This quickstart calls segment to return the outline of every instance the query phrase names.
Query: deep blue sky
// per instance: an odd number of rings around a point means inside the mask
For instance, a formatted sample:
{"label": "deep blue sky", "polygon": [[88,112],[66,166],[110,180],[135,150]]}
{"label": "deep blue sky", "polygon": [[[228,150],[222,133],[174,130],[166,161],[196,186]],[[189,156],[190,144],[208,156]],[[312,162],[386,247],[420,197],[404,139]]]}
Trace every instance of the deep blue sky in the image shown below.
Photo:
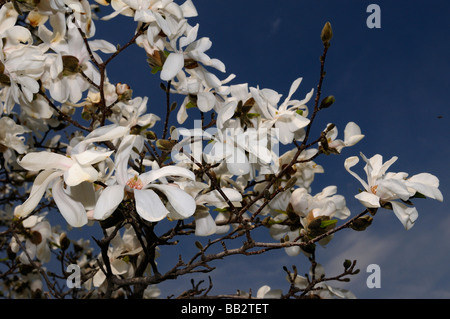
{"label": "deep blue sky", "polygon": [[[450,298],[450,276],[447,271],[450,260],[450,216],[447,201],[450,197],[449,184],[449,113],[450,63],[449,23],[450,5],[449,1],[390,1],[326,0],[280,1],[194,0],[199,16],[191,20],[190,24],[200,23],[199,36],[208,36],[214,44],[207,54],[224,62],[227,67],[227,75],[234,72],[237,76],[233,83],[241,83],[273,89],[286,96],[292,82],[299,77],[305,78],[294,98],[301,98],[317,85],[322,47],[320,32],[326,20],[331,22],[334,34],[326,63],[327,74],[323,89],[323,95],[335,95],[336,101],[333,107],[320,114],[312,132],[318,134],[329,122],[335,123],[342,134],[346,123],[351,120],[360,125],[365,138],[354,147],[345,149],[341,156],[320,157],[316,162],[324,166],[325,174],[318,175],[312,187],[313,195],[328,185],[337,185],[339,193],[346,196],[348,206],[354,215],[363,209],[353,196],[361,185],[343,169],[344,158],[362,153],[369,157],[379,152],[387,160],[395,155],[400,159],[391,167],[391,171],[406,171],[411,175],[427,171],[439,177],[445,203],[428,200],[415,200],[420,217],[411,231],[405,231],[392,212],[379,210],[372,227],[361,233],[346,231],[338,233],[328,247],[317,249],[318,261],[323,263],[328,275],[337,274],[344,259],[357,259],[362,272],[347,285],[359,298]],[[291,258],[280,251],[256,257],[233,257],[224,262],[212,275],[215,285],[212,293],[232,293],[237,289],[256,291],[263,283],[286,291],[288,287],[282,267],[296,264],[302,273],[307,271],[308,261],[302,256]],[[151,74],[145,64],[145,53],[139,49],[129,49],[122,59],[118,59],[108,72],[112,82],[128,82],[134,90],[135,95],[148,95],[150,112],[163,115],[164,106],[163,93],[158,87],[159,77]],[[128,32],[130,38],[135,27],[130,19],[117,19],[111,23],[97,22],[98,36],[121,44],[125,40],[114,40]],[[365,282],[367,277],[366,266],[373,263],[380,265],[382,276],[381,289],[367,289]],[[381,7],[381,29],[369,29],[366,25],[367,7],[372,2]],[[177,282],[161,284],[164,296],[181,291]],[[363,177],[362,160],[356,169]],[[207,275],[195,276],[207,280]],[[106,34],[100,31],[107,25]],[[180,252],[172,251],[174,257]]]}

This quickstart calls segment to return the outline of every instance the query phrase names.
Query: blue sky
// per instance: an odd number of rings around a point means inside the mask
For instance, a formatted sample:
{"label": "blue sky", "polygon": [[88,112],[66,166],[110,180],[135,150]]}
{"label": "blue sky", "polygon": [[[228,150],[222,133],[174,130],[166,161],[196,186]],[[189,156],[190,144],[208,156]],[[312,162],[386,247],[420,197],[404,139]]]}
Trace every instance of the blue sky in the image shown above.
{"label": "blue sky", "polygon": [[[357,259],[361,273],[344,287],[351,289],[359,298],[450,298],[450,275],[447,270],[450,262],[450,214],[447,201],[450,197],[449,161],[450,153],[448,146],[449,132],[450,44],[448,40],[450,5],[449,1],[408,1],[304,0],[300,1],[222,0],[196,0],[195,4],[200,15],[189,22],[200,24],[199,36],[208,36],[214,44],[207,54],[224,62],[227,67],[227,74],[233,73],[237,75],[232,84],[245,83],[262,88],[271,88],[286,96],[292,81],[303,76],[303,81],[295,97],[300,99],[317,85],[322,47],[320,32],[326,20],[331,22],[334,34],[327,58],[323,96],[334,95],[337,103],[320,114],[311,132],[317,134],[330,122],[335,123],[342,134],[347,122],[354,121],[360,126],[365,138],[354,147],[345,149],[340,156],[319,157],[316,162],[324,166],[326,172],[318,176],[312,186],[313,195],[328,185],[337,185],[339,193],[347,197],[347,205],[355,215],[364,209],[354,197],[360,187],[359,183],[345,171],[343,165],[345,158],[363,153],[369,157],[379,152],[387,160],[395,155],[400,159],[391,167],[391,171],[404,171],[412,175],[423,172],[429,172],[439,177],[445,203],[428,200],[415,200],[419,218],[412,230],[406,231],[391,211],[380,210],[376,216],[373,225],[361,233],[348,230],[338,233],[327,247],[318,249],[317,257],[329,275],[336,274],[341,270],[344,259]],[[288,286],[282,266],[297,265],[301,272],[307,272],[308,262],[303,256],[289,257],[280,251],[256,257],[232,257],[223,262],[211,275],[214,282],[214,293],[232,293],[237,289],[256,291],[263,284],[286,290]],[[149,111],[163,116],[164,105],[163,92],[158,88],[159,77],[151,75],[146,64],[143,50],[130,48],[122,58],[115,61],[108,73],[112,82],[128,82],[132,87],[135,95],[149,95]],[[114,40],[128,32],[131,38],[134,27],[131,20],[124,18],[112,23],[97,22],[97,35],[115,43],[124,40]],[[366,266],[373,263],[381,266],[381,288],[368,289],[366,285]],[[367,5],[377,3],[381,9],[381,29],[369,29],[366,25]],[[164,296],[182,291],[178,282],[168,282],[160,286]],[[356,168],[362,174],[362,161]],[[194,277],[207,280],[207,274]],[[181,280],[188,285],[191,276]],[[175,259],[180,251],[170,252]]]}

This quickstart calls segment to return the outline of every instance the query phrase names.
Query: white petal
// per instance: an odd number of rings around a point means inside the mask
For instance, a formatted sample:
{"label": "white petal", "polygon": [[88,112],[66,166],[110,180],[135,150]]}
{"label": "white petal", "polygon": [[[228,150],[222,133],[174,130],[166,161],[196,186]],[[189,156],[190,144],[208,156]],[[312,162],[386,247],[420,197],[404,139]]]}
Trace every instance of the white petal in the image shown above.
{"label": "white petal", "polygon": [[30,171],[38,171],[42,169],[51,169],[68,170],[72,166],[73,162],[71,159],[63,155],[50,152],[33,152],[25,155],[19,163],[22,167]]}
{"label": "white petal", "polygon": [[63,188],[63,181],[60,179],[55,182],[52,189],[52,194],[56,204],[60,212],[67,222],[67,223],[73,227],[79,227],[84,226],[87,222],[87,216],[86,211],[84,207],[81,203],[74,200],[69,196],[65,192]]}
{"label": "white petal", "polygon": [[62,172],[54,172],[50,170],[45,170],[38,175],[35,180],[32,187],[29,198],[21,205],[17,206],[14,211],[14,215],[18,217],[23,217],[28,215],[38,204],[46,191],[48,186],[50,182],[62,175]]}
{"label": "white petal", "polygon": [[226,158],[227,165],[227,169],[228,167],[230,173],[237,176],[248,174],[250,172],[251,166],[244,151],[238,148],[234,148],[233,150],[232,148],[232,155]]}
{"label": "white petal", "polygon": [[72,157],[73,158],[81,165],[90,165],[103,161],[110,156],[113,152],[113,151],[106,152],[102,151],[91,150],[87,150],[79,154],[73,154]]}
{"label": "white petal", "polygon": [[197,105],[200,111],[204,112],[208,112],[209,111],[214,107],[216,99],[215,98],[214,94],[210,92],[199,92],[197,96]]}
{"label": "white petal", "polygon": [[[222,207],[222,205],[226,205],[226,201],[225,200],[222,196],[217,190],[213,190],[213,191],[201,195],[196,198],[196,203],[199,204],[203,204],[210,205],[218,207]],[[242,197],[241,193],[234,189],[228,188],[221,188],[222,191],[231,202],[238,202],[242,201]]]}
{"label": "white petal", "polygon": [[159,169],[149,171],[149,172],[144,173],[139,176],[139,177],[145,186],[153,181],[154,181],[163,177],[170,176],[178,176],[187,178],[195,181],[195,177],[194,173],[185,168],[176,166],[166,166]]}
{"label": "white petal", "polygon": [[181,9],[185,18],[192,17],[194,17],[198,15],[197,11],[194,5],[191,0],[187,0],[181,5],[180,6]]}
{"label": "white petal", "polygon": [[196,204],[194,199],[184,191],[176,186],[166,185],[153,185],[153,184],[149,186],[162,192],[166,197],[176,212],[179,216],[177,217],[187,218],[193,215],[196,209]]}
{"label": "white petal", "polygon": [[431,174],[427,173],[421,173],[416,175],[415,175],[406,180],[406,186],[410,187],[428,197],[438,200],[442,202],[443,200],[443,196],[439,189],[438,190],[439,184],[439,179],[435,176]]}
{"label": "white petal", "polygon": [[93,182],[97,180],[98,176],[98,171],[91,166],[82,166],[75,162],[70,168],[70,169],[64,172],[64,180],[68,186],[75,186],[85,181]]}
{"label": "white petal", "polygon": [[166,217],[169,212],[162,202],[158,195],[151,189],[139,190],[135,189],[134,192],[136,204],[136,209],[139,215],[144,219],[151,222],[156,222],[161,220]]}
{"label": "white petal", "polygon": [[359,158],[355,156],[354,156],[347,158],[344,163],[344,166],[347,171],[359,181],[363,185],[366,190],[368,190],[368,184],[357,175],[357,174],[350,170],[350,168],[354,166],[359,162]]}
{"label": "white petal", "polygon": [[198,236],[209,236],[215,233],[217,228],[215,222],[209,213],[210,212],[197,212],[194,214],[195,222],[195,235]]}
{"label": "white petal", "polygon": [[366,207],[369,208],[373,208],[380,207],[380,202],[379,204],[380,198],[374,194],[366,192],[362,192],[354,196]]}
{"label": "white petal", "polygon": [[94,218],[98,220],[103,220],[109,217],[116,209],[122,201],[124,196],[124,185],[112,185],[114,186],[109,186],[104,189],[101,194],[96,204],[94,212]]}
{"label": "white petal", "polygon": [[168,81],[172,80],[177,74],[180,70],[181,71],[184,65],[184,58],[183,54],[179,53],[171,53],[169,55],[164,63],[160,76],[161,80]]}
{"label": "white petal", "polygon": [[396,216],[401,222],[404,226],[406,230],[408,230],[412,228],[416,219],[418,218],[418,213],[415,207],[409,207],[401,203],[393,201],[389,202],[392,204],[393,210]]}
{"label": "white petal", "polygon": [[346,146],[352,146],[358,142],[365,136],[361,134],[361,131],[359,127],[356,123],[352,122],[349,122],[346,126],[344,132],[344,141]]}
{"label": "white petal", "polygon": [[117,182],[122,185],[125,185],[128,180],[128,172],[127,174],[128,161],[130,157],[132,148],[137,139],[137,135],[127,135],[122,140],[115,156],[115,164],[116,172],[115,174]]}
{"label": "white petal", "polygon": [[377,194],[380,198],[388,200],[388,196],[396,195],[396,197],[406,201],[410,198],[410,194],[403,180],[400,180],[391,178],[389,179],[385,179],[381,181],[378,185],[377,190]]}
{"label": "white petal", "polygon": [[103,52],[104,53],[112,53],[116,52],[117,48],[112,44],[104,40],[100,40],[99,39],[95,40],[89,41],[89,44],[92,50],[94,51],[99,50]]}

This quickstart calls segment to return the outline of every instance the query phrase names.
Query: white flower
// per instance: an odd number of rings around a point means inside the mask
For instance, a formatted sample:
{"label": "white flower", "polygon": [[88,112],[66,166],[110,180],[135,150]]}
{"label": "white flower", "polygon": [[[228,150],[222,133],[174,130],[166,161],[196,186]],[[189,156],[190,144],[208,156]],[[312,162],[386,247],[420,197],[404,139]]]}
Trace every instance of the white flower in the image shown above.
{"label": "white flower", "polygon": [[[119,233],[112,239],[111,244],[108,248],[108,255],[112,273],[115,275],[119,275],[127,277],[127,275],[132,275],[134,270],[132,263],[125,261],[123,257],[131,256],[135,256],[141,253],[143,250],[141,246],[134,230],[130,225],[126,225],[122,238]],[[99,270],[94,276],[92,282],[95,287],[99,287],[106,281],[106,276],[103,271]],[[106,229],[107,233],[111,233],[112,229]]]}
{"label": "white flower", "polygon": [[[317,296],[321,298],[328,299],[332,298],[347,299],[354,299],[357,297],[350,291],[345,289],[334,287],[329,286],[324,282],[320,282],[314,286],[314,290],[310,290],[307,295]],[[316,264],[314,268],[314,273],[311,267],[309,274],[309,278],[319,278],[325,275],[324,267],[320,264]],[[304,290],[309,286],[309,282],[307,278],[297,275],[294,280],[295,287],[299,289]],[[288,282],[291,282],[291,278],[287,277]]]}
{"label": "white flower", "polygon": [[[206,191],[210,186],[205,183],[189,181],[187,182],[179,182],[180,187],[194,198],[196,203],[196,210],[194,214],[195,224],[195,236],[208,236],[218,232],[225,232],[230,228],[226,226],[217,226],[216,223],[212,217],[207,206],[212,206],[218,208],[225,208],[229,206],[218,190]],[[221,188],[221,190],[225,195],[233,204],[236,208],[241,205],[242,197],[241,193],[234,189],[230,188]]]}
{"label": "white flower", "polygon": [[[267,89],[250,88],[250,91],[262,115],[267,121],[264,122],[265,127],[270,127],[275,126],[279,131],[279,139],[282,144],[287,144],[291,143],[297,133],[309,124],[310,120],[305,117],[307,114],[307,109],[305,104],[311,99],[314,91],[313,89],[306,95],[304,99],[300,101],[296,100],[291,100],[292,95],[296,92],[303,78],[297,78],[292,84],[288,95],[282,104],[278,108],[277,105],[281,96],[273,90]],[[305,108],[305,111],[300,110]]]}
{"label": "white flower", "polygon": [[394,156],[388,161],[384,163],[381,155],[377,154],[368,160],[361,152],[361,156],[366,163],[364,170],[367,176],[367,182],[361,179],[357,174],[349,169],[356,165],[359,161],[358,157],[351,157],[347,158],[344,165],[346,170],[353,176],[360,181],[365,190],[355,196],[365,207],[372,208],[377,208],[387,203],[390,203],[395,214],[407,230],[411,228],[418,216],[416,208],[407,206],[403,203],[395,200],[407,201],[418,192],[428,197],[441,201],[443,201],[442,193],[438,190],[439,184],[439,180],[435,176],[428,173],[423,173],[415,175],[409,178],[407,173],[387,173],[388,168],[398,159]]}
{"label": "white flower", "polygon": [[[25,240],[25,247],[26,253],[22,252],[19,256],[21,262],[25,264],[30,264],[30,260],[28,259],[28,255],[31,259],[31,261],[36,257],[43,263],[50,261],[51,255],[49,245],[52,235],[51,227],[48,221],[44,220],[42,216],[31,216],[23,221],[23,225],[28,232],[29,232],[29,236]],[[14,237],[11,243],[11,248],[13,252],[18,252],[20,248]]]}
{"label": "white flower", "polygon": [[129,129],[115,126],[105,126],[91,132],[82,143],[81,142],[73,148],[70,157],[50,152],[32,152],[25,155],[19,163],[24,168],[28,170],[37,172],[43,170],[37,176],[31,189],[29,197],[23,204],[16,207],[14,213],[18,217],[24,217],[31,213],[38,204],[48,188],[52,187],[52,195],[62,215],[71,226],[76,227],[81,227],[87,223],[86,209],[81,202],[76,200],[67,193],[64,189],[64,183],[68,186],[75,186],[79,185],[83,182],[93,182],[98,179],[99,173],[92,165],[106,160],[113,152],[93,149],[87,149],[87,145],[94,142],[110,140],[122,136]]}
{"label": "white flower", "polygon": [[199,24],[190,29],[185,37],[181,37],[179,40],[178,49],[174,44],[173,50],[176,50],[170,53],[163,65],[160,77],[162,80],[167,81],[171,80],[181,71],[185,64],[185,60],[191,60],[195,63],[202,63],[189,70],[191,74],[195,74],[199,78],[201,78],[208,87],[215,88],[220,87],[221,81],[213,74],[207,71],[201,65],[212,67],[222,72],[225,72],[225,65],[219,60],[210,58],[205,52],[211,47],[212,43],[209,38],[205,37],[196,40]]}
{"label": "white flower", "polygon": [[[360,128],[357,124],[353,122],[349,122],[346,126],[344,132],[344,140],[336,139],[337,135],[338,135],[338,131],[337,127],[335,127],[329,131],[326,135],[327,140],[329,149],[335,149],[339,154],[344,147],[352,146],[359,142],[364,136],[361,132]],[[327,127],[330,125],[328,123]]]}
{"label": "white flower", "polygon": [[0,10],[0,72],[1,78],[0,83],[1,91],[0,100],[4,103],[2,112],[10,113],[15,104],[27,104],[31,103],[33,99],[33,95],[39,91],[39,86],[38,81],[43,72],[44,62],[45,58],[40,48],[31,45],[32,41],[32,36],[29,30],[20,26],[14,26],[18,15],[11,3],[6,3]]}
{"label": "white flower", "polygon": [[4,152],[7,148],[13,149],[17,152],[21,154],[25,153],[27,147],[24,143],[25,138],[16,136],[30,131],[22,126],[15,123],[14,120],[8,117],[2,117],[0,120],[0,152]]}
{"label": "white flower", "polygon": [[[53,33],[43,25],[39,27],[39,35],[44,42],[49,44],[56,53],[48,56],[46,61],[47,67],[46,73],[42,80],[45,87],[49,89],[51,97],[59,102],[63,103],[67,101],[71,103],[77,103],[82,97],[83,92],[90,88],[91,84],[80,72],[81,70],[93,83],[100,84],[100,74],[90,60],[90,54],[78,29],[73,23],[68,23],[68,27],[65,38],[60,38],[58,42],[52,39]],[[116,47],[110,43],[104,40],[94,40],[89,42],[90,48],[97,62],[101,62],[100,57],[94,52],[99,50],[105,53],[112,53],[116,51]]]}
{"label": "white flower", "polygon": [[[184,168],[175,166],[168,166],[141,174],[129,174],[127,170],[129,156],[138,136],[130,134],[123,139],[117,152],[115,163],[116,170],[115,177],[117,182],[113,185],[107,186],[102,192],[97,202],[94,212],[94,219],[103,220],[110,216],[124,199],[126,193],[133,196],[136,204],[136,211],[143,219],[153,222],[159,221],[168,216],[173,219],[184,219],[193,215],[196,207],[195,200],[175,184],[157,184],[152,182],[168,176],[179,176],[194,180],[195,176],[192,172]],[[169,210],[154,190],[163,193],[172,209],[169,213]]]}

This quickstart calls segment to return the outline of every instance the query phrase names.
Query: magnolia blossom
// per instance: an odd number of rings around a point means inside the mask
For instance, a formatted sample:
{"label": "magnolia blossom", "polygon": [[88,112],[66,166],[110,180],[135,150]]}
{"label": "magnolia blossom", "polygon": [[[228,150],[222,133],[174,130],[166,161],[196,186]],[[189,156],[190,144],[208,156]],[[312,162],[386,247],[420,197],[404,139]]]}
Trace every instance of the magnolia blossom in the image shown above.
{"label": "magnolia blossom", "polygon": [[[349,122],[346,126],[344,132],[344,140],[336,139],[337,135],[338,135],[338,131],[337,127],[333,127],[326,135],[326,137],[328,144],[328,149],[333,149],[340,153],[343,148],[347,147],[352,146],[359,142],[365,136],[361,132],[361,130],[357,124],[353,122]],[[328,123],[327,127],[330,125]]]}
{"label": "magnolia blossom", "polygon": [[[23,225],[29,232],[28,238],[20,238],[25,241],[25,249],[26,253],[22,252],[19,256],[20,261],[25,264],[29,264],[36,257],[43,263],[50,261],[51,255],[49,243],[53,234],[49,222],[44,220],[44,216],[31,216],[23,221]],[[14,237],[11,242],[11,250],[17,253],[21,248]]]}
{"label": "magnolia blossom", "polygon": [[[277,210],[270,227],[270,234],[274,239],[279,240],[286,236],[291,240],[295,240],[308,226],[314,219],[322,217],[345,219],[350,216],[350,211],[346,206],[346,202],[344,197],[340,195],[335,195],[337,191],[337,186],[329,186],[324,188],[321,192],[313,196],[309,194],[305,188],[296,188],[288,198],[287,196],[288,203],[284,202],[284,208],[289,205],[294,214],[300,217],[300,222],[302,227],[295,228],[282,224],[289,218],[289,214],[283,211]],[[297,255],[302,251],[298,245],[285,248],[286,253],[291,256]],[[320,244],[324,245],[330,241],[331,237],[320,240]]]}
{"label": "magnolia blossom", "polygon": [[418,217],[418,213],[415,207],[410,207],[397,200],[407,201],[418,192],[427,197],[429,197],[443,202],[443,196],[439,189],[439,179],[430,173],[423,173],[407,178],[408,174],[403,172],[397,173],[387,172],[388,168],[398,159],[396,156],[384,163],[381,155],[377,154],[368,160],[362,153],[360,155],[366,163],[364,169],[367,176],[367,182],[360,178],[357,174],[349,169],[355,166],[359,161],[358,157],[351,157],[347,158],[344,165],[346,170],[353,176],[360,181],[365,190],[355,196],[363,205],[369,208],[377,208],[387,203],[390,203],[395,214],[407,231],[411,228]]}
{"label": "magnolia blossom", "polygon": [[213,138],[213,142],[207,145],[204,151],[204,156],[209,163],[219,162],[224,161],[230,173],[238,176],[253,173],[252,164],[260,163],[265,166],[273,163],[273,155],[268,146],[269,139],[267,137],[268,133],[266,129],[262,130],[249,129],[245,130],[239,127],[230,127],[223,130],[217,130],[217,134]]}
{"label": "magnolia blossom", "polygon": [[95,51],[99,50],[104,53],[112,53],[116,51],[116,47],[110,43],[104,40],[95,40],[89,41],[90,52],[87,48],[83,39],[77,27],[74,23],[69,22],[67,25],[66,38],[53,39],[53,32],[49,30],[43,24],[39,28],[39,36],[44,42],[49,44],[56,54],[48,55],[46,63],[47,67],[46,73],[43,79],[43,83],[49,89],[51,97],[62,103],[67,101],[71,103],[77,103],[82,97],[82,93],[90,88],[91,83],[84,77],[88,77],[94,83],[100,83],[100,74],[93,64],[90,60],[90,53],[91,51],[97,63],[102,61]]}
{"label": "magnolia blossom", "polygon": [[[215,221],[212,217],[207,206],[212,206],[220,209],[228,207],[228,203],[218,190],[212,190],[208,191],[209,187],[206,183],[191,181],[180,183],[180,187],[194,198],[196,203],[196,210],[194,214],[195,224],[195,236],[208,236],[217,233],[222,233],[228,231],[229,227],[228,225],[224,226],[217,226]],[[241,206],[242,197],[241,193],[234,189],[230,188],[221,188],[222,193],[225,194],[226,198],[232,202],[235,207]]]}
{"label": "magnolia blossom", "polygon": [[31,131],[20,125],[16,124],[14,120],[8,117],[2,117],[0,120],[0,152],[4,152],[10,148],[21,154],[25,153],[27,147],[24,143],[25,138],[22,136],[16,136]]}
{"label": "magnolia blossom", "polygon": [[27,170],[36,172],[41,171],[37,176],[31,189],[29,198],[22,204],[16,207],[14,213],[18,217],[24,217],[31,213],[38,204],[48,188],[51,187],[54,200],[64,218],[72,227],[81,227],[87,223],[86,209],[81,202],[76,200],[67,193],[64,189],[64,183],[68,186],[76,186],[86,181],[91,182],[97,181],[99,172],[92,166],[106,160],[113,152],[92,148],[94,149],[90,149],[86,146],[93,142],[109,140],[113,138],[121,136],[129,129],[115,126],[105,126],[90,133],[83,142],[81,142],[72,149],[70,156],[49,152],[31,152],[25,155],[18,163]]}
{"label": "magnolia blossom", "polygon": [[0,10],[0,46],[0,87],[3,87],[0,93],[0,100],[4,103],[3,108],[3,112],[10,113],[15,104],[26,104],[31,103],[33,99],[33,95],[39,91],[39,86],[38,81],[43,72],[44,62],[45,58],[42,49],[32,45],[33,39],[30,31],[23,27],[15,25],[18,15],[12,3],[5,3]]}
{"label": "magnolia blossom", "polygon": [[[127,258],[138,256],[143,252],[143,250],[136,236],[134,229],[130,225],[126,225],[122,237],[119,232],[112,240],[109,248],[108,255],[112,273],[115,275],[120,275],[124,277],[132,276],[134,269],[132,263],[126,261]],[[97,271],[92,280],[93,287],[100,287],[105,282],[106,276],[102,270]],[[106,229],[107,233],[111,233],[112,229]]]}
{"label": "magnolia blossom", "polygon": [[[353,293],[346,289],[339,288],[330,286],[324,282],[320,282],[313,287],[316,289],[308,291],[308,295],[316,295],[322,298],[328,298],[351,299],[355,299],[356,297]],[[312,267],[309,272],[309,278],[319,278],[325,275],[324,267],[320,264],[315,264],[313,272]],[[299,289],[305,289],[310,285],[308,279],[302,276],[297,275],[294,280],[294,286]],[[291,279],[288,275],[286,278],[288,282],[291,282]]]}
{"label": "magnolia blossom", "polygon": [[[175,166],[168,166],[153,170],[139,175],[136,173],[129,174],[127,169],[131,151],[137,139],[137,135],[127,135],[122,141],[116,154],[115,165],[116,172],[115,175],[116,182],[112,185],[107,186],[102,192],[98,200],[95,208],[93,217],[99,220],[103,220],[109,217],[126,197],[133,196],[136,204],[136,211],[143,219],[153,222],[159,221],[168,216],[173,219],[182,219],[190,217],[194,214],[196,206],[195,200],[184,191],[179,188],[176,184],[172,183],[156,184],[155,181],[160,180],[168,176],[178,176],[193,180],[195,179],[194,173],[184,168]],[[171,208],[170,212],[159,196],[154,190],[163,193]]]}
{"label": "magnolia blossom", "polygon": [[297,78],[292,84],[288,95],[282,104],[278,108],[277,105],[281,96],[276,92],[270,89],[266,89],[250,88],[250,91],[263,117],[268,120],[264,125],[266,127],[271,127],[274,125],[279,131],[279,139],[282,144],[286,144],[291,143],[297,133],[309,124],[310,120],[305,117],[307,112],[305,104],[311,99],[314,91],[313,89],[307,94],[303,100],[291,100],[292,95],[296,92],[303,78]]}

